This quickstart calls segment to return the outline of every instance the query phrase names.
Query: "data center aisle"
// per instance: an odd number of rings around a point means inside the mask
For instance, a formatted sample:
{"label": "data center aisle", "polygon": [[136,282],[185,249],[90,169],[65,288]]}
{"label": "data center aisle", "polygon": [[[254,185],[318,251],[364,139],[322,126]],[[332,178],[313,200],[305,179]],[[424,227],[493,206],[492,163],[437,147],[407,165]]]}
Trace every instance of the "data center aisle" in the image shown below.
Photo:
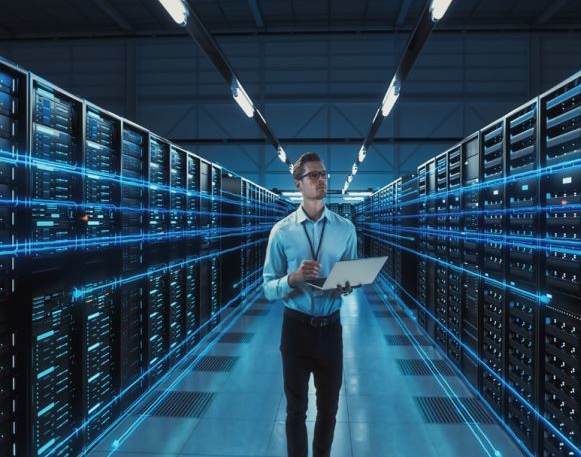
{"label": "data center aisle", "polygon": [[[499,425],[493,422],[483,406],[441,358],[440,354],[415,329],[415,325],[402,310],[390,309],[372,288],[358,291],[348,298],[341,312],[344,336],[345,368],[332,457],[454,457],[519,457],[524,455]],[[171,392],[149,416],[128,418],[91,453],[91,457],[127,457],[150,456],[165,457],[286,456],[284,421],[286,404],[283,393],[280,356],[278,348],[283,307],[281,303],[259,301],[244,314],[214,346],[196,368],[175,375]],[[312,382],[308,416],[309,437],[312,437],[315,413],[314,388]],[[406,324],[413,333],[407,337]],[[409,345],[414,340],[422,346]]]}

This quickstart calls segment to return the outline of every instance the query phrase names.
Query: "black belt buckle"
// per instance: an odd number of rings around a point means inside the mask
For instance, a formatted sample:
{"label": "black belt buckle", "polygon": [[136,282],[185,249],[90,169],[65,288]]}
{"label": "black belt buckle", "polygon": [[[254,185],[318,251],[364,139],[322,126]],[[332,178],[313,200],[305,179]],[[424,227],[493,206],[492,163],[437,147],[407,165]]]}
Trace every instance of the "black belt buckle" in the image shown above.
{"label": "black belt buckle", "polygon": [[310,325],[314,327],[324,327],[328,325],[329,321],[329,319],[325,317],[312,317],[310,320]]}

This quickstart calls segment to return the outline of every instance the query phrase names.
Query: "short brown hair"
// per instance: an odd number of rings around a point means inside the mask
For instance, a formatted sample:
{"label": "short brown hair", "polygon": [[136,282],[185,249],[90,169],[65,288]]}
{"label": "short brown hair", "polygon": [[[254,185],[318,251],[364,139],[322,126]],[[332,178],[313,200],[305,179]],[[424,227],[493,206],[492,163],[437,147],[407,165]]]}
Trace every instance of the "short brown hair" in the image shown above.
{"label": "short brown hair", "polygon": [[292,172],[294,179],[299,179],[304,172],[304,165],[309,162],[322,162],[322,160],[318,154],[313,152],[306,152],[300,156],[293,166],[293,170]]}

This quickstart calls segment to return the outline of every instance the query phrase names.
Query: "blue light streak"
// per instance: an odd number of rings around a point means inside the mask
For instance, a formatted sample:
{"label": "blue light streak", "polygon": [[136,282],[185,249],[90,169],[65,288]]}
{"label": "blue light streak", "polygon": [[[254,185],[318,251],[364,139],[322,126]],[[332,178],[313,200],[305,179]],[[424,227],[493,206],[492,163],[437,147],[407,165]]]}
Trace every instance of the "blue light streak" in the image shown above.
{"label": "blue light streak", "polygon": [[[465,268],[460,267],[444,260],[400,245],[395,244],[389,241],[369,234],[368,237],[388,244],[396,248],[407,251],[425,259],[431,260],[447,267],[455,271],[468,274],[503,289],[509,289],[519,295],[539,302],[543,294],[537,293],[533,293],[502,281],[497,280],[485,275],[474,272]],[[370,231],[365,231],[368,233],[373,233]],[[383,235],[381,232],[374,232],[379,233]]]}

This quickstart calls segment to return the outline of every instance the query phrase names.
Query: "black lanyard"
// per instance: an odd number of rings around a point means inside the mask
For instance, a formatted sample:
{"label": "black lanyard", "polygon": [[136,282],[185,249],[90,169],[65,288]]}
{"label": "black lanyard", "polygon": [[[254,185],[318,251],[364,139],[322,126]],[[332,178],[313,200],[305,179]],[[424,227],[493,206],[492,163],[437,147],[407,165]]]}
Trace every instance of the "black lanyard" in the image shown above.
{"label": "black lanyard", "polygon": [[306,222],[302,224],[305,234],[308,240],[312,256],[313,256],[313,260],[318,260],[318,256],[320,251],[323,239],[323,237],[326,225],[327,220],[326,217],[323,221],[323,226],[320,237],[318,247],[317,245],[317,249],[315,252],[313,242],[309,236],[306,227]]}

